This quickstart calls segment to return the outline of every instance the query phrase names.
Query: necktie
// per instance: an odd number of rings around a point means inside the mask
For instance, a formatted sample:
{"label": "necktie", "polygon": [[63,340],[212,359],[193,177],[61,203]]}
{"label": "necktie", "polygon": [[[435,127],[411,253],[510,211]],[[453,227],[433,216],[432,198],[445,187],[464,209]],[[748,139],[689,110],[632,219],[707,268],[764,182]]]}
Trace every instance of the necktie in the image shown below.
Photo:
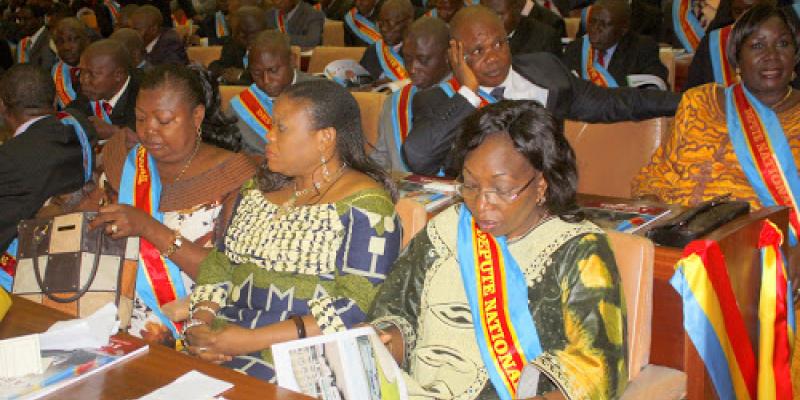
{"label": "necktie", "polygon": [[553,5],[551,1],[549,0],[544,0],[544,2],[543,6],[549,10],[551,10],[552,12],[553,6]]}
{"label": "necktie", "polygon": [[505,88],[503,86],[499,86],[493,89],[492,89],[490,93],[492,97],[493,97],[498,101],[500,101],[504,99],[504,92]]}
{"label": "necktie", "polygon": [[102,100],[101,103],[102,106],[107,115],[110,117],[112,113],[112,106],[108,101]]}
{"label": "necktie", "polygon": [[598,50],[597,53],[597,63],[604,67],[605,67],[605,57],[604,59],[605,50]]}
{"label": "necktie", "polygon": [[73,82],[73,86],[79,79],[79,75],[80,69],[77,67],[69,67],[69,71],[71,80]]}

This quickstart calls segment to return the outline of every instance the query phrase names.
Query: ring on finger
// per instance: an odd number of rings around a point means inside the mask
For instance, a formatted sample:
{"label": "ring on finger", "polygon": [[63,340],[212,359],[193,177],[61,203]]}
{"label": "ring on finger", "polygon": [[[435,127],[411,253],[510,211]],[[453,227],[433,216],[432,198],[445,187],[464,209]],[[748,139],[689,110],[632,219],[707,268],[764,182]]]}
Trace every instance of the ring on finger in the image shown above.
{"label": "ring on finger", "polygon": [[112,234],[116,234],[119,230],[119,228],[116,224],[112,224],[110,227]]}

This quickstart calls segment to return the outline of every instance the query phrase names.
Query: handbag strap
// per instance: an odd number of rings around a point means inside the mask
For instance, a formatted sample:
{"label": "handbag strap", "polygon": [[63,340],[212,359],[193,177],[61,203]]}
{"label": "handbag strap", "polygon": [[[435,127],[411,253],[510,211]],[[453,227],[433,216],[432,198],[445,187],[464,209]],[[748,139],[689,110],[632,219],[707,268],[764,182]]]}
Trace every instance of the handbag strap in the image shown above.
{"label": "handbag strap", "polygon": [[36,248],[39,246],[33,246],[33,267],[36,280],[43,294],[53,301],[59,303],[68,303],[73,302],[79,299],[88,291],[96,276],[100,261],[105,233],[101,231],[98,233],[96,241],[98,252],[94,258],[91,272],[84,286],[74,295],[64,298],[55,296],[49,291],[45,289],[38,261],[39,257],[36,253]]}

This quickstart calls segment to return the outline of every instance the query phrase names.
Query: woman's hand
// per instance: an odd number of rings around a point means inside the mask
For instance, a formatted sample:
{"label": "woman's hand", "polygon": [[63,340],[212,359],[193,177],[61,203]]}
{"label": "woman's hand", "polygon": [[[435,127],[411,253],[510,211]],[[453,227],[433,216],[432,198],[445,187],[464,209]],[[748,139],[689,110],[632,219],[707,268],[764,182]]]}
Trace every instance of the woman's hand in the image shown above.
{"label": "woman's hand", "polygon": [[448,57],[453,73],[460,84],[467,87],[476,93],[480,85],[474,72],[468,64],[467,64],[463,49],[463,43],[454,39],[451,39],[448,51]]}
{"label": "woman's hand", "polygon": [[98,214],[89,225],[93,229],[104,226],[105,232],[114,239],[124,238],[131,236],[140,236],[149,239],[154,231],[160,226],[167,229],[148,214],[141,210],[128,205],[116,204],[101,207]]}
{"label": "woman's hand", "polygon": [[216,342],[217,338],[216,333],[211,331],[208,325],[201,325],[190,328],[186,331],[187,341],[187,347],[188,353],[206,361],[218,364],[229,361],[233,358],[227,354],[220,353],[201,343],[205,343]]}
{"label": "woman's hand", "polygon": [[218,330],[212,330],[209,325],[205,324],[190,328],[186,331],[186,335],[190,349],[195,348],[194,354],[198,354],[209,352],[213,355],[225,355],[229,360],[231,356],[244,354],[248,351],[242,351],[241,343],[246,343],[252,330],[241,327],[237,325],[229,324]]}

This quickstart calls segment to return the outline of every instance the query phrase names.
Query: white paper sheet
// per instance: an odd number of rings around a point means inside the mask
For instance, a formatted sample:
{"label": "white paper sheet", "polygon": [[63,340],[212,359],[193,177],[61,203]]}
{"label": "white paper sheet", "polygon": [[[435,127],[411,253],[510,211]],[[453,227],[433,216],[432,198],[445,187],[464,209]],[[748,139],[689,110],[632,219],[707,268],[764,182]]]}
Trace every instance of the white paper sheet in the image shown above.
{"label": "white paper sheet", "polygon": [[112,303],[108,303],[86,318],[58,322],[53,325],[45,332],[40,335],[40,344],[41,350],[70,350],[84,348],[98,348],[108,344],[110,336],[117,333],[119,329],[119,322],[116,318],[117,314],[117,307]]}
{"label": "white paper sheet", "polygon": [[40,355],[40,344],[38,334],[34,334],[2,340],[0,342],[0,378],[13,378],[23,376],[29,374],[41,374],[43,371],[43,361]]}
{"label": "white paper sheet", "polygon": [[234,385],[227,382],[213,378],[193,369],[171,383],[154,391],[147,395],[138,399],[141,400],[207,400],[215,399],[217,395],[232,388]]}

